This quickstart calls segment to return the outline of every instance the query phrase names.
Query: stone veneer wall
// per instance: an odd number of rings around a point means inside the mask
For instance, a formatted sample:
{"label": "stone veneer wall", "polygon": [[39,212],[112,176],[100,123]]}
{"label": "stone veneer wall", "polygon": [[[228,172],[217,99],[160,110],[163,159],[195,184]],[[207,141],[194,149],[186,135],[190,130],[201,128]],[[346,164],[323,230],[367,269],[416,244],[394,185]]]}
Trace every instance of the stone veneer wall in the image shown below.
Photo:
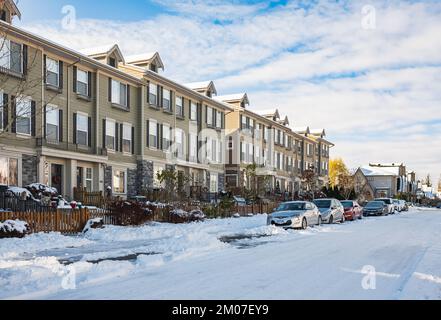
{"label": "stone veneer wall", "polygon": [[134,169],[128,169],[127,172],[127,196],[130,197],[139,195],[138,188],[137,189],[138,183],[138,171],[137,169],[133,170]]}
{"label": "stone veneer wall", "polygon": [[225,189],[225,174],[219,174],[218,177],[218,191],[224,191]]}
{"label": "stone veneer wall", "polygon": [[38,165],[37,156],[31,156],[23,154],[22,157],[22,185],[25,186],[37,182],[37,177]]}
{"label": "stone veneer wall", "polygon": [[153,162],[149,161],[138,161],[137,170],[137,174],[136,189],[138,194],[140,194],[144,191],[153,188],[154,177],[154,167]]}
{"label": "stone veneer wall", "polygon": [[[104,191],[106,196],[107,194],[108,187],[112,188],[113,189],[112,182],[113,174],[112,170],[112,166],[106,166],[104,170]],[[113,190],[112,191],[113,194]]]}

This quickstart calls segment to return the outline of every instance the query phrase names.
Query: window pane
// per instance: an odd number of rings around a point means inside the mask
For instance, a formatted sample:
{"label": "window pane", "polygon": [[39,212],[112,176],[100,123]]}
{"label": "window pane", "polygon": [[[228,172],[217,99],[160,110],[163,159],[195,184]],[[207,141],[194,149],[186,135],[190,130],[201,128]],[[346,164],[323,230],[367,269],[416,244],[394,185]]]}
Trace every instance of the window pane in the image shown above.
{"label": "window pane", "polygon": [[77,93],[81,94],[82,95],[87,96],[88,94],[88,87],[86,83],[83,83],[78,81],[77,84]]}
{"label": "window pane", "polygon": [[58,126],[50,124],[47,124],[46,133],[46,139],[51,142],[55,142],[59,141],[59,131]]}
{"label": "window pane", "polygon": [[10,44],[9,40],[0,37],[0,66],[9,69],[10,67],[10,49],[9,51]]}
{"label": "window pane", "polygon": [[85,84],[88,84],[88,72],[87,72],[77,69],[77,81],[81,82]]}
{"label": "window pane", "polygon": [[115,172],[114,170],[113,181],[113,188],[115,193],[125,193],[125,172],[117,170]]}
{"label": "window pane", "polygon": [[77,130],[80,130],[86,132],[88,131],[88,118],[87,116],[78,114],[77,117]]}
{"label": "window pane", "polygon": [[88,139],[87,132],[79,131],[77,131],[77,144],[86,146],[87,144],[88,146]]}
{"label": "window pane", "polygon": [[106,148],[110,150],[115,150],[115,122],[113,121],[107,120],[106,123]]}
{"label": "window pane", "polygon": [[52,72],[58,74],[59,70],[59,66],[58,61],[48,58],[47,57],[46,62],[47,71]]}
{"label": "window pane", "polygon": [[112,97],[111,102],[114,103],[119,104],[120,102],[120,93],[121,87],[119,82],[114,80],[112,80]]}
{"label": "window pane", "polygon": [[18,159],[10,158],[9,161],[9,185],[14,186],[18,186]]}
{"label": "window pane", "polygon": [[50,124],[58,126],[59,122],[59,111],[57,108],[49,107],[47,109],[46,116],[46,120],[47,124]]}
{"label": "window pane", "polygon": [[125,84],[121,84],[120,87],[120,99],[119,103],[123,106],[127,106],[127,86]]}
{"label": "window pane", "polygon": [[7,185],[8,185],[8,159],[3,157],[0,157],[0,184]]}
{"label": "window pane", "polygon": [[22,71],[22,45],[17,43],[11,42],[11,61],[10,59],[11,66],[11,70],[16,71],[14,72],[21,73]]}

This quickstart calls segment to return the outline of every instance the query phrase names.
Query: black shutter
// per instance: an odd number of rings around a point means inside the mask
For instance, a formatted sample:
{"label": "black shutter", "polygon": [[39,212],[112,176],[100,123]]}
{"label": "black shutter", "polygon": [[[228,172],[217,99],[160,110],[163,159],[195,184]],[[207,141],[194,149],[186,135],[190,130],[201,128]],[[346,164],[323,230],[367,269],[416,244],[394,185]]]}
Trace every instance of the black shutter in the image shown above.
{"label": "black shutter", "polygon": [[221,113],[221,128],[224,129],[225,129],[225,113]]}
{"label": "black shutter", "polygon": [[160,127],[160,142],[159,149],[163,150],[164,147],[163,142],[163,135],[164,137],[163,132],[163,124],[161,124]]}
{"label": "black shutter", "polygon": [[149,88],[150,83],[148,81],[146,87],[147,105],[148,104],[150,103],[149,98],[150,90],[150,86]]}
{"label": "black shutter", "polygon": [[173,91],[170,90],[170,98],[169,96],[170,102],[170,110],[173,114],[174,106],[173,108],[174,104],[174,100],[175,102],[174,95]]}
{"label": "black shutter", "polygon": [[28,47],[27,45],[23,45],[23,74],[26,75],[27,75],[28,69]]}
{"label": "black shutter", "polygon": [[158,94],[157,100],[158,98],[157,105],[162,108],[163,107],[162,94],[162,86],[159,86],[158,84],[157,96]]}
{"label": "black shutter", "polygon": [[132,153],[134,156],[135,152],[135,127],[132,127]]}
{"label": "black shutter", "polygon": [[8,96],[9,95],[5,94],[3,96],[3,130],[7,131],[6,130],[8,129],[9,119],[9,114]]}
{"label": "black shutter", "polygon": [[150,145],[150,140],[149,142],[150,134],[150,122],[151,121],[147,120],[146,128],[147,134],[147,139],[146,143],[147,149]]}
{"label": "black shutter", "polygon": [[130,85],[127,85],[127,108],[130,109],[130,89],[131,89]]}
{"label": "black shutter", "polygon": [[63,61],[59,61],[59,88],[62,89],[63,89],[63,83],[64,67],[63,69],[64,64]]}
{"label": "black shutter", "polygon": [[120,145],[119,150],[121,152],[123,152],[123,126],[125,125],[121,124],[120,125],[120,134],[119,139],[120,137],[120,143],[119,141]]}
{"label": "black shutter", "polygon": [[93,89],[92,84],[93,86],[92,81],[92,72],[88,72],[88,95],[91,99],[92,95],[92,87]]}
{"label": "black shutter", "polygon": [[73,115],[73,144],[77,144],[77,115],[75,112]]}
{"label": "black shutter", "polygon": [[115,123],[115,151],[118,152],[119,150],[119,124],[117,123]]}
{"label": "black shutter", "polygon": [[92,147],[92,118],[90,117],[88,117],[88,146],[91,147]]}
{"label": "black shutter", "polygon": [[44,72],[43,74],[43,78],[45,85],[47,82],[47,57],[48,56],[44,55],[43,62],[43,68]]}
{"label": "black shutter", "polygon": [[77,72],[78,70],[76,66],[73,66],[73,92],[76,93],[77,93]]}
{"label": "black shutter", "polygon": [[161,124],[157,123],[157,147],[159,150],[160,146],[160,138],[161,140],[160,133],[160,125]]}
{"label": "black shutter", "polygon": [[112,100],[112,78],[109,78],[108,85],[108,101],[111,102]]}
{"label": "black shutter", "polygon": [[208,107],[206,104],[204,109],[205,111],[205,123],[208,124]]}
{"label": "black shutter", "polygon": [[63,110],[59,110],[59,142],[63,142]]}
{"label": "black shutter", "polygon": [[185,105],[185,101],[184,97],[181,97],[182,112],[181,116],[184,117],[185,117],[185,109],[186,111]]}
{"label": "black shutter", "polygon": [[11,96],[11,114],[12,118],[11,131],[12,133],[16,133],[16,117],[17,119],[16,110],[16,98],[15,96]]}
{"label": "black shutter", "polygon": [[46,104],[43,108],[43,129],[44,139],[48,138],[47,137],[47,106]]}
{"label": "black shutter", "polygon": [[105,149],[107,148],[106,143],[106,119],[103,119],[102,124],[102,131],[103,129],[102,138],[102,148]]}
{"label": "black shutter", "polygon": [[[191,119],[191,100],[187,101],[190,103],[188,103],[189,107],[189,119],[192,120],[194,119]],[[184,105],[184,100],[185,100],[183,97],[183,103]]]}

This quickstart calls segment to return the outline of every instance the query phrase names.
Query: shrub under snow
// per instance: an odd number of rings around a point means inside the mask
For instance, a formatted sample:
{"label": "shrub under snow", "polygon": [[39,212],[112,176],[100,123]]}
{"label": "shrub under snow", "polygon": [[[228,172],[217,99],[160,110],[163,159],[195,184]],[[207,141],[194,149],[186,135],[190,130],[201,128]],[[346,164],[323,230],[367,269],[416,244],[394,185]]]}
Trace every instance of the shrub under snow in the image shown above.
{"label": "shrub under snow", "polygon": [[18,220],[8,220],[2,223],[0,221],[0,238],[22,238],[31,232],[28,223]]}
{"label": "shrub under snow", "polygon": [[100,229],[104,228],[104,222],[103,218],[95,218],[97,219],[92,219],[88,221],[83,231],[83,233],[85,233],[92,229]]}

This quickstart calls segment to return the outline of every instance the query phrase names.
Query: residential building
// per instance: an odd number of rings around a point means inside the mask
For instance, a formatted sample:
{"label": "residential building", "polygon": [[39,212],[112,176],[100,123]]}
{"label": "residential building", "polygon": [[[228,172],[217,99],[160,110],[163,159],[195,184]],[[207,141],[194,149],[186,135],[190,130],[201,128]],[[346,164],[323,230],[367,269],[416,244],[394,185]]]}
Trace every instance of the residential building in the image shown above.
{"label": "residential building", "polygon": [[159,186],[155,173],[168,168],[177,170],[181,176],[191,176],[191,185],[200,186],[214,192],[224,189],[223,132],[225,125],[225,112],[231,111],[230,107],[211,98],[216,92],[209,83],[205,91],[196,90],[172,81],[158,74],[164,66],[159,54],[155,52],[125,58],[117,44],[78,51],[72,50],[14,26],[11,22],[15,16],[21,16],[13,1],[6,1],[4,21],[0,21],[0,27],[5,35],[2,61],[0,68],[1,111],[0,158],[2,165],[1,183],[23,186],[35,182],[43,183],[57,188],[62,195],[72,198],[74,187],[83,187],[90,191],[109,190],[116,196],[127,197]]}
{"label": "residential building", "polygon": [[[163,187],[157,173],[167,169],[176,170],[179,184],[189,193],[192,187],[215,194],[229,187],[251,187],[256,184],[267,190],[293,194],[302,190],[302,172],[311,169],[315,170],[321,186],[327,183],[330,142],[325,141],[325,130],[292,130],[288,117],[280,117],[279,111],[257,112],[250,109],[247,94],[219,96],[213,81],[180,84],[160,74],[164,64],[158,51],[131,56],[125,56],[119,46],[114,44],[75,51],[15,26],[13,22],[22,15],[12,0],[0,0],[2,7],[0,26],[3,35],[0,58],[0,184],[23,186],[36,182],[52,186],[68,198],[74,198],[74,188],[84,188],[89,191],[101,191],[125,198]],[[250,164],[256,164],[257,182],[252,180],[244,173]]]}

